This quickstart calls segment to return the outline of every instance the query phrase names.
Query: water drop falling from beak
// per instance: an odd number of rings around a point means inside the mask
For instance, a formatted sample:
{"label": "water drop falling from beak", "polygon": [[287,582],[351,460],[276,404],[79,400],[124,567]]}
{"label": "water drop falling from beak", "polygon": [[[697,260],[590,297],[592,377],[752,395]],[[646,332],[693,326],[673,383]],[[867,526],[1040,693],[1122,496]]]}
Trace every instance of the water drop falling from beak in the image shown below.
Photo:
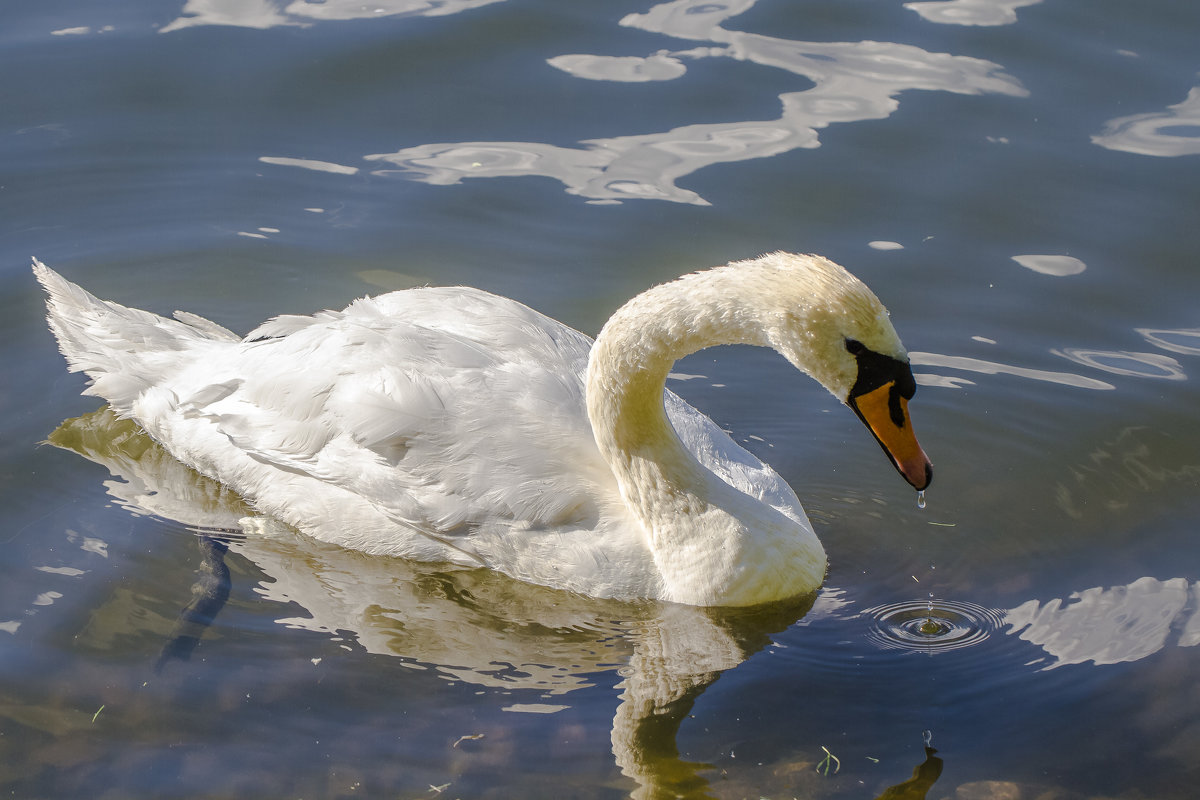
{"label": "water drop falling from beak", "polygon": [[919,490],[917,494],[917,506],[920,510],[926,508],[925,490]]}

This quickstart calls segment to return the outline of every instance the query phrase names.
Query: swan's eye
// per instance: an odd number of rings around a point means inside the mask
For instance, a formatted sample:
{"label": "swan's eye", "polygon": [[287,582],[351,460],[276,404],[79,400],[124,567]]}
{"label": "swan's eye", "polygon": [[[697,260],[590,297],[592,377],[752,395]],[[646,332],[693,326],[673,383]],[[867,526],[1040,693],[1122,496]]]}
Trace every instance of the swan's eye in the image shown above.
{"label": "swan's eye", "polygon": [[856,357],[866,352],[867,348],[860,342],[854,339],[848,338],[845,341],[845,347],[848,352]]}

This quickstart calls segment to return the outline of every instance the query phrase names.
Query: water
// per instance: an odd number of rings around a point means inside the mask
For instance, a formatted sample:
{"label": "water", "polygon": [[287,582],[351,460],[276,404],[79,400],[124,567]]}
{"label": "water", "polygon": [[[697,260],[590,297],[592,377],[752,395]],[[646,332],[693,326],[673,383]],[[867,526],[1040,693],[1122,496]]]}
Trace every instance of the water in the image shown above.
{"label": "water", "polygon": [[[0,31],[0,63],[8,77],[0,128],[0,300],[5,341],[0,424],[0,788],[17,797],[879,797],[945,797],[1190,798],[1199,776],[1200,552],[1193,541],[1200,504],[1198,207],[1200,114],[1193,5],[1168,2],[675,2],[218,3],[201,0],[96,5],[65,0],[7,8]],[[700,353],[679,365],[673,385],[796,486],[830,554],[830,575],[818,597],[742,613],[589,601],[470,572],[359,557],[271,528],[242,531],[238,499],[182,470],[132,430],[91,415],[46,440],[63,422],[97,410],[55,351],[27,265],[32,254],[104,297],[166,313],[181,307],[243,331],[270,315],[339,306],[365,293],[429,283],[475,285],[518,299],[590,333],[633,292],[692,269],[779,248],[822,253],[852,268],[888,305],[921,384],[910,410],[938,474],[923,512],[850,413],[772,354],[742,347]]]}
{"label": "water", "polygon": [[960,601],[943,601],[935,603],[931,598],[925,601],[911,600],[865,610],[862,615],[875,621],[870,638],[883,647],[905,649],[930,653],[944,650],[976,645],[1000,629],[1006,623],[1003,612]]}

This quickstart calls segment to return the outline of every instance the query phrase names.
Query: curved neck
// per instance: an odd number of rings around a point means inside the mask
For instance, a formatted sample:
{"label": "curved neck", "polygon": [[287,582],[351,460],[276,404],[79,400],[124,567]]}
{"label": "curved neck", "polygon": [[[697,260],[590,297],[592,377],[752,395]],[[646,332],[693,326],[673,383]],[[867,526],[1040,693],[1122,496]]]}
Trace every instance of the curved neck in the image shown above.
{"label": "curved neck", "polygon": [[667,377],[676,360],[707,347],[729,344],[770,345],[754,310],[738,300],[739,293],[728,291],[731,276],[714,270],[650,289],[629,301],[614,313],[600,333],[590,354],[587,381],[588,413],[602,454],[637,453],[681,446],[666,417],[663,398]]}
{"label": "curved neck", "polygon": [[[587,381],[588,413],[599,449],[613,467],[624,495],[646,521],[647,509],[636,502],[639,486],[653,478],[675,492],[700,489],[710,475],[684,447],[668,421],[664,406],[665,383],[676,360],[706,347],[728,344],[769,345],[756,308],[740,300],[745,293],[733,271],[720,269],[694,274],[651,289],[633,298],[614,313],[601,331],[590,353]],[[631,469],[652,474],[631,476],[622,473]]]}
{"label": "curved neck", "polygon": [[[667,587],[666,597],[681,602],[708,604],[744,601],[736,593],[759,590],[748,577],[772,557],[799,546],[798,523],[771,507],[739,491],[705,468],[681,441],[669,422],[664,405],[665,382],[675,361],[700,349],[723,344],[772,345],[759,294],[747,292],[745,272],[719,269],[689,276],[642,293],[617,311],[603,328],[591,351],[587,379],[588,413],[598,448],[612,470],[625,503],[646,529],[649,545]],[[671,591],[673,582],[686,589]],[[824,568],[823,550],[820,554],[820,571]],[[759,297],[757,306],[745,298]],[[747,585],[735,588],[744,578]]]}

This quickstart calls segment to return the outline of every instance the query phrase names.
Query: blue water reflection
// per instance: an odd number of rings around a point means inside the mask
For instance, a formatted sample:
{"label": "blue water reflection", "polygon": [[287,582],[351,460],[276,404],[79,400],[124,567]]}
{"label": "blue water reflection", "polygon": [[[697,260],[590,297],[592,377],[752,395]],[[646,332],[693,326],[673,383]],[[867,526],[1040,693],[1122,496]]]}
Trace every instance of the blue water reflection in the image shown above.
{"label": "blue water reflection", "polygon": [[[612,723],[611,740],[615,764],[642,788],[633,796],[655,797],[673,787],[700,787],[706,784],[675,752],[670,727],[677,728],[697,696],[722,673],[738,666],[769,642],[769,637],[805,616],[814,598],[803,598],[763,610],[726,611],[671,604],[602,601],[523,584],[488,571],[373,557],[317,542],[269,519],[256,516],[236,495],[179,463],[131,423],[104,409],[65,423],[50,436],[50,442],[104,466],[113,477],[103,483],[107,492],[126,512],[156,517],[202,535],[202,542],[220,536],[219,552],[205,550],[204,571],[222,576],[193,587],[195,597],[165,640],[163,655],[186,659],[229,596],[229,573],[222,560],[225,548],[253,563],[260,575],[255,591],[264,603],[287,611],[274,622],[289,629],[317,633],[377,655],[400,657],[411,670],[431,670],[449,681],[505,692],[515,698],[504,711],[542,715],[570,708],[567,694],[618,679],[619,701]],[[24,612],[27,616],[60,599],[83,570],[48,567],[44,581],[57,588],[39,593]],[[109,650],[115,644],[90,632],[84,636],[87,645]],[[0,632],[19,634],[20,620],[0,621]],[[84,541],[82,548],[103,556],[104,542]],[[193,610],[201,604],[210,610],[202,623]]]}

